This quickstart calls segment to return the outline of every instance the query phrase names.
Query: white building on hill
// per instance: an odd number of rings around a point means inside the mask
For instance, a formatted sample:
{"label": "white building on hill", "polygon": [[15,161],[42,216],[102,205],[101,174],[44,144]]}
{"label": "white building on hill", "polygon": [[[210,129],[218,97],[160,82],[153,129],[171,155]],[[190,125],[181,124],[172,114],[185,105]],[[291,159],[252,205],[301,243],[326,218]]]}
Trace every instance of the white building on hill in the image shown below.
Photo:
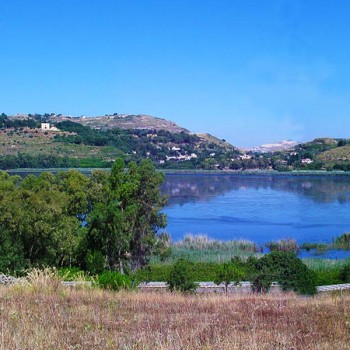
{"label": "white building on hill", "polygon": [[41,130],[50,131],[59,131],[59,129],[53,126],[50,126],[50,123],[41,123]]}

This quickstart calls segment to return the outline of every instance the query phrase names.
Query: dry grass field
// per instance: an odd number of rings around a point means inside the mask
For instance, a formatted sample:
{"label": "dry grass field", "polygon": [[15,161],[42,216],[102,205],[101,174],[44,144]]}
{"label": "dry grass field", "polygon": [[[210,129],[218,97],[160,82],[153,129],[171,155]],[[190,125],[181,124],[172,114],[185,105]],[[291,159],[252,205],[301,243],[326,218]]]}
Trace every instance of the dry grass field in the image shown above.
{"label": "dry grass field", "polygon": [[1,339],[1,349],[171,349],[338,349],[350,349],[350,295],[322,295],[312,298],[299,297],[293,294],[269,295],[243,295],[239,296],[209,295],[154,294],[131,292],[113,292],[96,289],[73,289],[61,286],[59,280],[49,279],[24,286],[0,287]]}

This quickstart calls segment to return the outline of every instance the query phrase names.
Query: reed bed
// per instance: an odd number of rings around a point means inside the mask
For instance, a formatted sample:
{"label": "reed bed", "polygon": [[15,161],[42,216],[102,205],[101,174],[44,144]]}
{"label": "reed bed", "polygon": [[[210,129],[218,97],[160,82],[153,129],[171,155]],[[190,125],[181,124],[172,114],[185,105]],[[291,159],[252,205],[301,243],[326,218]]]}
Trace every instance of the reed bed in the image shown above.
{"label": "reed bed", "polygon": [[[223,241],[209,238],[207,235],[197,235],[187,234],[184,239],[171,245],[171,255],[162,263],[172,263],[176,261],[181,257],[186,258],[194,262],[221,262],[230,261],[233,257],[238,256],[242,258],[246,258],[252,255],[256,255],[258,251],[257,244],[249,240],[239,239],[227,241]],[[151,261],[159,264],[159,259],[155,258]]]}
{"label": "reed bed", "polygon": [[270,251],[293,252],[298,253],[299,249],[299,248],[296,241],[293,239],[286,238],[288,239],[283,239],[275,241],[270,242],[265,245],[270,249]]}
{"label": "reed bed", "polygon": [[51,285],[48,278],[41,279],[36,276],[29,285],[23,285],[0,288],[1,336],[1,349],[162,349],[172,350],[185,349],[326,349],[348,349],[350,341],[350,294],[323,295],[312,298],[302,298],[292,294],[268,295],[185,295],[166,293],[113,292],[96,289],[83,289],[67,288],[57,284],[55,275]]}
{"label": "reed bed", "polygon": [[182,241],[180,241],[174,244],[175,247],[197,250],[203,250],[226,251],[234,251],[257,252],[258,250],[256,244],[250,240],[240,239],[228,241],[223,241],[214,239],[210,239],[207,235],[197,235],[187,234]]}

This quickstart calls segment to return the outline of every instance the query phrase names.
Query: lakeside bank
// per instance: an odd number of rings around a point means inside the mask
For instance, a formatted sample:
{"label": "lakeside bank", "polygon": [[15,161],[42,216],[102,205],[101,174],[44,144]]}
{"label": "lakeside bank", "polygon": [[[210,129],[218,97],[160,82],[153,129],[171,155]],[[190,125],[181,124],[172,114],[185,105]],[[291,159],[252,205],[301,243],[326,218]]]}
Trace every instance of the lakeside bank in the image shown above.
{"label": "lakeside bank", "polygon": [[[182,175],[180,174],[189,175],[232,175],[245,176],[243,175],[254,176],[350,176],[350,171],[337,171],[311,170],[313,171],[305,170],[296,170],[285,172],[281,172],[273,170],[246,170],[242,171],[232,170],[218,170],[174,169],[158,169],[155,170],[168,175]],[[29,174],[35,174],[43,172],[50,172],[55,173],[62,171],[75,170],[87,174],[96,171],[110,171],[112,168],[17,168],[15,169],[1,170],[7,172],[12,175]]]}

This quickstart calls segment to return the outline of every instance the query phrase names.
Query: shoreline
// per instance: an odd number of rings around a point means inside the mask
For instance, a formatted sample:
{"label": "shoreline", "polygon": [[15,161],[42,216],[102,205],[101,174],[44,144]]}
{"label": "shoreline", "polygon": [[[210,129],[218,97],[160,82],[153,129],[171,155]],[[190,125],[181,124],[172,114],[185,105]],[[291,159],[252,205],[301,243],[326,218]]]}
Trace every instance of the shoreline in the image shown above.
{"label": "shoreline", "polygon": [[[321,171],[313,170],[310,171],[306,170],[296,170],[285,172],[281,172],[273,170],[246,170],[242,171],[230,170],[211,170],[179,169],[161,169],[157,168],[156,171],[160,172],[166,175],[212,175],[219,176],[217,175],[244,176],[313,176],[350,176],[350,171],[327,171],[319,170]],[[93,171],[110,171],[112,168],[18,168],[14,169],[0,170],[12,174],[30,173],[53,172],[76,170],[83,173],[89,173]]]}

